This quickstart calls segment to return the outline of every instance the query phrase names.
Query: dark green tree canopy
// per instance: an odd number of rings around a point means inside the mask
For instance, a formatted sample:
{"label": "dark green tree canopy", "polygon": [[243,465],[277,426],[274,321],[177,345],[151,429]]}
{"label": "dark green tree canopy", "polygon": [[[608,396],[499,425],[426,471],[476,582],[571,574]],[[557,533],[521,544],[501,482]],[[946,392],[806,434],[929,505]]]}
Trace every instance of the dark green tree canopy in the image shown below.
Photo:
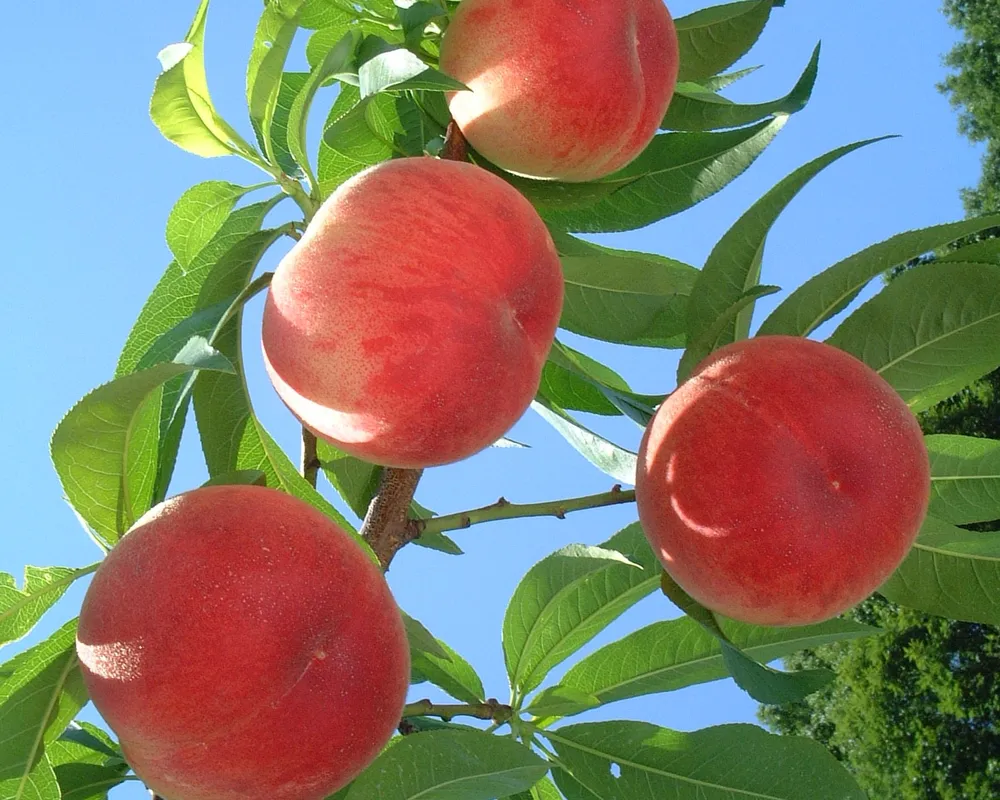
{"label": "dark green tree canopy", "polygon": [[951,23],[963,33],[964,37],[945,57],[944,62],[952,71],[939,86],[959,112],[959,130],[974,142],[985,142],[987,146],[979,185],[962,193],[968,214],[976,215],[1000,209],[1000,0],[945,0],[942,9]]}

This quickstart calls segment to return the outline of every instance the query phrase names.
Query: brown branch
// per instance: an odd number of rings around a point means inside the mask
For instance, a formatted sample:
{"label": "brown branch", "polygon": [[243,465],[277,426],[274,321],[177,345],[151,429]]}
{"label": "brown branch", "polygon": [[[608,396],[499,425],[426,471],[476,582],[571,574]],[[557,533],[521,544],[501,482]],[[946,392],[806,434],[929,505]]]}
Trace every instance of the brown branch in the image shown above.
{"label": "brown branch", "polygon": [[302,431],[302,444],[301,471],[304,478],[315,488],[317,484],[318,471],[321,465],[317,452],[317,436],[303,426]]}
{"label": "brown branch", "polygon": [[425,532],[441,532],[467,528],[473,525],[496,520],[544,516],[551,516],[561,519],[565,519],[566,514],[582,510],[635,502],[635,490],[624,490],[617,484],[607,492],[593,495],[527,504],[514,504],[501,497],[496,503],[477,509],[418,521],[414,523],[419,535]]}
{"label": "brown branch", "polygon": [[404,707],[403,714],[404,722],[407,717],[430,716],[437,717],[447,722],[458,716],[466,716],[491,721],[498,724],[503,724],[511,720],[513,716],[512,706],[501,704],[494,698],[490,698],[485,703],[471,704],[435,704],[427,699],[408,704]]}
{"label": "brown branch", "polygon": [[359,533],[372,548],[378,558],[383,570],[387,570],[396,552],[419,535],[415,520],[409,519],[408,510],[423,471],[388,467],[383,469],[378,491],[373,498]]}
{"label": "brown branch", "polygon": [[464,161],[468,161],[468,148],[467,141],[455,122],[451,120],[446,131],[445,138],[440,154],[440,158],[449,160]]}

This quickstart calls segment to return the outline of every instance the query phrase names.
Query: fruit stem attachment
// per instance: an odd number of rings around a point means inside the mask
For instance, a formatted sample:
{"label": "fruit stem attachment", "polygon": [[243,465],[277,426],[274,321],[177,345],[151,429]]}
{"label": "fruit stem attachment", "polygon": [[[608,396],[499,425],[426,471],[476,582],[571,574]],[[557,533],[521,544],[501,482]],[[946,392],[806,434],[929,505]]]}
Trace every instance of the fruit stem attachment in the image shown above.
{"label": "fruit stem attachment", "polygon": [[608,492],[580,497],[526,504],[514,504],[501,497],[496,503],[476,509],[413,522],[418,534],[463,529],[473,525],[496,520],[543,516],[553,516],[562,520],[569,513],[586,509],[629,503],[635,500],[635,490],[624,490],[617,484]]}
{"label": "fruit stem attachment", "polygon": [[439,157],[443,159],[459,161],[468,161],[468,147],[466,139],[454,121],[452,120],[447,126],[444,142]]}
{"label": "fruit stem attachment", "polygon": [[397,551],[419,535],[414,520],[409,519],[408,511],[423,471],[388,467],[383,469],[378,491],[373,498],[359,532],[375,553],[384,571],[388,569],[391,561]]}
{"label": "fruit stem attachment", "polygon": [[509,722],[513,716],[512,706],[501,704],[494,698],[490,698],[485,703],[473,704],[435,704],[427,699],[408,704],[404,707],[402,715],[404,719],[409,717],[428,716],[437,717],[447,722],[457,716],[464,716],[487,720],[499,725]]}
{"label": "fruit stem attachment", "polygon": [[317,436],[303,426],[301,440],[302,444],[301,461],[301,472],[306,481],[315,489],[317,485],[318,473],[321,466],[317,451]]}

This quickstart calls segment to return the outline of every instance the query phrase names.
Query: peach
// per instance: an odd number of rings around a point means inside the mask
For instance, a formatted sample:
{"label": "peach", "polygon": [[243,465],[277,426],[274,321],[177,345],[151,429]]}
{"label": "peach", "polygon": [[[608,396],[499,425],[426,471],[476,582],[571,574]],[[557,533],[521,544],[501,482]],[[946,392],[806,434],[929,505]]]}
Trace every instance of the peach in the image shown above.
{"label": "peach", "polygon": [[279,396],[306,427],[348,453],[376,464],[417,469],[460,460],[495,442],[519,419],[534,397],[561,312],[563,289],[561,267],[547,228],[528,201],[502,179],[472,164],[428,158],[406,158],[381,163],[347,181],[323,204],[303,236],[276,268],[263,315],[262,342],[266,369]]}
{"label": "peach", "polygon": [[409,681],[409,651],[401,616],[382,574],[353,540],[327,517],[299,499],[263,486],[204,487],[167,500],[141,518],[100,565],[85,597],[78,627],[77,649],[86,686],[98,710],[119,737],[128,762],[153,791],[172,800],[320,800],[346,784],[376,757],[399,723]]}
{"label": "peach", "polygon": [[826,344],[795,337],[765,336],[728,345],[711,354],[660,407],[647,429],[640,448],[636,490],[640,522],[669,575],[696,600],[723,615],[749,623],[778,626],[811,624],[833,617],[864,599],[888,578],[909,551],[925,516],[930,492],[929,460],[917,420],[897,393],[875,371],[849,354]]}
{"label": "peach", "polygon": [[661,0],[462,0],[444,35],[440,61],[442,70],[473,90],[448,93],[450,112],[470,144],[489,160],[508,171],[531,177],[575,181],[594,181],[627,165],[649,144],[665,115],[677,81],[679,54],[677,35],[672,18]]}

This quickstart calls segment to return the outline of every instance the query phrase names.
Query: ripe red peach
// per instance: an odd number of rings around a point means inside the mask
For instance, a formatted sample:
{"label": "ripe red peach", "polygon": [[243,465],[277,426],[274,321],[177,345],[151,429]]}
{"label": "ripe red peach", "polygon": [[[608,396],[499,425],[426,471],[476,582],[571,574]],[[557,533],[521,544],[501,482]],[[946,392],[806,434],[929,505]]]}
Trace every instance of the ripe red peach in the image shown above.
{"label": "ripe red peach", "polygon": [[626,166],[649,144],[666,112],[677,81],[679,58],[678,40],[672,17],[661,0],[462,0],[444,35],[440,63],[442,70],[473,90],[448,93],[450,112],[470,144],[486,158],[509,171],[527,176],[571,181],[593,181]]}
{"label": "ripe red peach", "polygon": [[381,163],[347,181],[324,203],[302,237],[276,269],[265,306],[262,333],[265,366],[281,399],[306,427],[348,453],[376,464],[417,469],[464,459],[496,441],[519,419],[534,397],[561,312],[563,287],[561,267],[548,230],[528,201],[502,179],[472,164],[428,158],[406,158]]}
{"label": "ripe red peach", "polygon": [[930,491],[929,460],[918,423],[900,396],[873,370],[850,354],[826,344],[795,337],[766,336],[731,344],[713,352],[661,406],[648,427],[640,449],[636,491],[640,521],[655,552],[676,582],[703,605],[730,618],[762,625],[802,625],[826,620],[855,605],[878,588],[904,559],[925,517]]}
{"label": "ripe red peach", "polygon": [[165,501],[140,519],[100,565],[84,600],[76,643],[85,683],[98,710],[120,739],[127,761],[154,792],[172,800],[320,800],[346,784],[376,757],[399,723],[409,681],[409,652],[401,615],[379,569],[349,536],[320,511],[285,493],[258,486],[214,486],[195,490]]}

